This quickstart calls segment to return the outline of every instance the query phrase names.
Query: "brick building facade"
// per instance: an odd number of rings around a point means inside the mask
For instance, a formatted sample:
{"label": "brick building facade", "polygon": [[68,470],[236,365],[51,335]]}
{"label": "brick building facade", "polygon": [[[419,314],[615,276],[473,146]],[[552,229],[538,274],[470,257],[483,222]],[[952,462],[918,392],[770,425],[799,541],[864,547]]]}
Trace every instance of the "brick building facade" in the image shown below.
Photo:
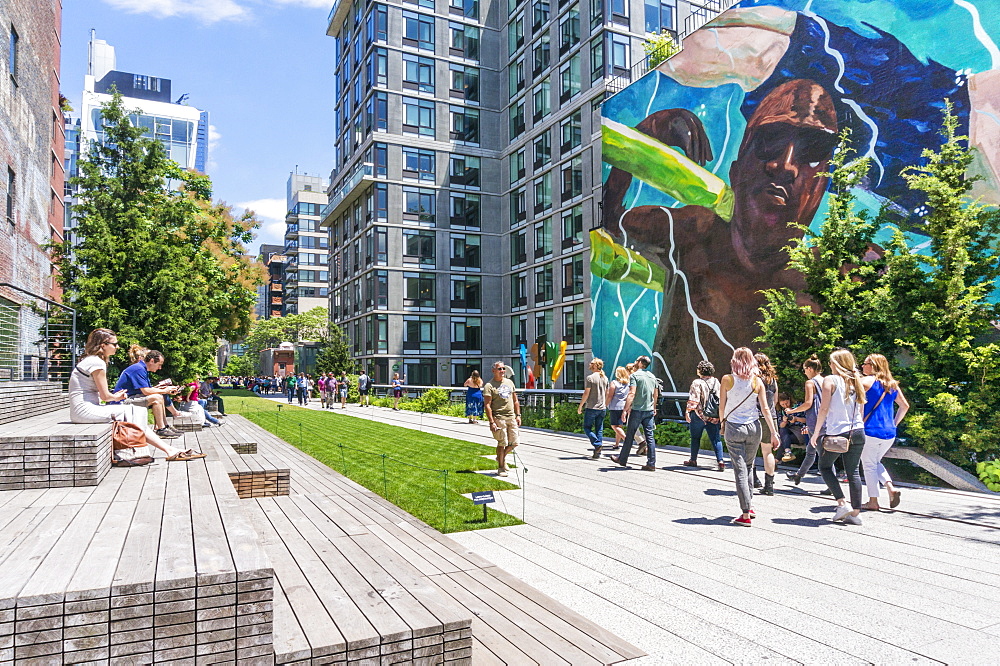
{"label": "brick building facade", "polygon": [[0,167],[0,282],[7,282],[39,295],[58,295],[50,262],[43,245],[52,240],[61,241],[63,224],[64,152],[64,132],[59,89],[61,0],[0,0]]}

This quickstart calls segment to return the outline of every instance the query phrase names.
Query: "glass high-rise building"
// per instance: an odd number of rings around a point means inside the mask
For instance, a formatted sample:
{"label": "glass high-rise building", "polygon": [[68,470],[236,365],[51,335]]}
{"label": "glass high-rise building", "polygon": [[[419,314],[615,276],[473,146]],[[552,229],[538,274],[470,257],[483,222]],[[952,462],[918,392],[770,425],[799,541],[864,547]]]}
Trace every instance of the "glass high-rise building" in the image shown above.
{"label": "glass high-rise building", "polygon": [[329,277],[328,272],[329,253],[328,236],[326,230],[320,228],[320,214],[327,202],[326,179],[316,176],[294,173],[288,179],[286,200],[287,206],[285,242],[283,253],[287,259],[284,268],[284,314],[304,313],[313,308],[328,306]]}
{"label": "glass high-rise building", "polygon": [[[678,21],[706,9],[682,0],[501,0],[489,4],[471,0],[339,1],[329,15],[328,34],[335,39],[336,146],[329,201],[321,217],[330,234],[330,308],[332,320],[346,330],[354,352],[384,383],[394,369],[406,374],[409,384],[460,385],[472,369],[486,369],[499,358],[521,371],[519,348],[541,339],[568,343],[565,369],[555,386],[581,389],[590,347],[589,229],[599,224],[601,195],[600,108],[612,77],[627,77],[644,56],[642,43],[652,33],[678,30]],[[715,12],[731,3],[711,1]]]}

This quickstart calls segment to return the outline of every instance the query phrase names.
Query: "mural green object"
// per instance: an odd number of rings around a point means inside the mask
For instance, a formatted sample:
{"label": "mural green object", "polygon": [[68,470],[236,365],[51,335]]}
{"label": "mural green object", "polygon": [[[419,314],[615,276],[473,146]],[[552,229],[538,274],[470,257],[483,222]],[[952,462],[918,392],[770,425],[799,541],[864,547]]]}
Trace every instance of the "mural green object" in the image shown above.
{"label": "mural green object", "polygon": [[611,236],[604,230],[597,229],[590,232],[591,248],[591,273],[608,281],[625,282],[662,292],[664,284],[664,269],[650,262],[639,254],[615,243]]}

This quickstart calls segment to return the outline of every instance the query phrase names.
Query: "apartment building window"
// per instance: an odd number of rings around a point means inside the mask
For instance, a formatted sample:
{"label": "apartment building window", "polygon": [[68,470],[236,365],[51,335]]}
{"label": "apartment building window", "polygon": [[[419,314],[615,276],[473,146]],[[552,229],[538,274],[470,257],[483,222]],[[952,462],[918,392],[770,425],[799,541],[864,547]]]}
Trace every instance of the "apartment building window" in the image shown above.
{"label": "apartment building window", "polygon": [[[375,301],[376,307],[383,308],[388,308],[388,272],[383,270],[379,270],[375,272],[375,280],[376,286]],[[381,339],[385,339],[384,335]]]}
{"label": "apartment building window", "polygon": [[516,266],[525,263],[527,259],[526,250],[526,232],[523,231],[510,234],[511,252],[511,264]]}
{"label": "apartment building window", "polygon": [[368,266],[374,262],[381,263],[386,263],[387,259],[387,231],[385,227],[375,227],[367,231],[365,238],[365,265]]}
{"label": "apartment building window", "polygon": [[596,81],[603,78],[605,65],[604,60],[604,47],[603,38],[599,36],[590,42],[591,70],[591,82]]}
{"label": "apartment building window", "polygon": [[564,202],[581,195],[583,191],[583,168],[582,157],[578,156],[573,158],[570,162],[563,165],[561,169],[561,179],[562,183],[561,196],[561,200]]}
{"label": "apartment building window", "polygon": [[549,65],[550,61],[550,38],[547,32],[538,39],[532,49],[532,78],[536,77],[542,73]]}
{"label": "apartment building window", "polygon": [[613,18],[621,18],[628,19],[628,4],[627,0],[610,0],[610,7]]}
{"label": "apartment building window", "polygon": [[511,349],[517,351],[522,343],[528,345],[527,334],[527,316],[511,317]]}
{"label": "apartment building window", "polygon": [[435,253],[436,237],[434,232],[407,230],[403,230],[403,237],[404,244],[403,251],[403,264],[419,264],[423,268],[435,268]]}
{"label": "apartment building window", "polygon": [[414,221],[426,224],[435,224],[435,190],[412,187],[403,187],[403,194],[404,201],[403,216],[404,221]]}
{"label": "apartment building window", "polygon": [[590,0],[590,6],[591,28],[593,30],[601,26],[604,21],[604,0]]}
{"label": "apartment building window", "polygon": [[300,247],[308,249],[315,249],[328,250],[328,238],[325,236],[320,237],[312,236],[302,236],[300,240]]}
{"label": "apartment building window", "polygon": [[422,8],[434,10],[434,0],[403,0],[410,4],[414,4]]}
{"label": "apartment building window", "polygon": [[366,39],[369,44],[376,40],[384,42],[387,41],[388,11],[385,5],[376,4],[374,8],[368,17],[366,28],[367,30]]}
{"label": "apartment building window", "polygon": [[403,177],[435,182],[435,154],[434,150],[417,149],[404,147],[402,150],[403,156]]}
{"label": "apartment building window", "polygon": [[479,57],[480,28],[458,23],[449,23],[450,35],[450,55],[478,61]]}
{"label": "apartment building window", "polygon": [[388,315],[375,315],[375,322],[376,331],[375,342],[376,352],[388,352]]}
{"label": "apartment building window", "polygon": [[453,154],[450,158],[449,169],[449,184],[454,187],[473,188],[479,189],[480,183],[480,158],[476,156],[460,155]]}
{"label": "apartment building window", "polygon": [[675,29],[675,4],[674,0],[645,0],[645,32],[650,33],[659,34],[663,29],[671,31]]}
{"label": "apartment building window", "polygon": [[562,261],[563,275],[563,281],[562,296],[565,298],[582,295],[584,292],[584,257],[581,253]]}
{"label": "apartment building window", "polygon": [[536,305],[547,302],[552,301],[554,296],[553,285],[553,269],[552,264],[546,264],[543,266],[535,269],[534,273],[535,285],[535,294],[534,299]]}
{"label": "apartment building window", "polygon": [[450,226],[457,228],[466,228],[477,229],[481,227],[480,198],[479,194],[463,193],[450,193]]}
{"label": "apartment building window", "polygon": [[614,33],[609,34],[610,45],[609,49],[610,53],[610,62],[613,74],[618,75],[626,73],[630,66],[630,40],[627,36]]}
{"label": "apartment building window", "polygon": [[454,351],[480,351],[482,347],[482,320],[478,317],[457,317],[451,319],[451,349]]}
{"label": "apartment building window", "polygon": [[537,122],[550,113],[550,109],[551,88],[549,78],[545,78],[536,86],[533,92],[533,122]]}
{"label": "apartment building window", "polygon": [[19,35],[12,24],[10,27],[8,55],[8,69],[11,79],[16,87],[17,82],[19,59]]}
{"label": "apartment building window", "polygon": [[15,222],[16,188],[16,174],[9,166],[7,169],[7,185],[5,211],[5,218],[11,230],[15,227]]}
{"label": "apartment building window", "polygon": [[403,88],[433,94],[435,90],[434,83],[434,76],[435,60],[431,58],[404,53],[403,58],[404,71]]}
{"label": "apartment building window", "polygon": [[434,33],[435,29],[434,18],[424,15],[408,11],[403,11],[404,31],[402,43],[407,46],[411,46],[430,51],[434,51]]}
{"label": "apartment building window", "polygon": [[383,91],[378,91],[371,96],[367,102],[365,135],[369,134],[374,130],[387,130],[388,118],[388,94]]}
{"label": "apartment building window", "polygon": [[403,316],[404,326],[403,349],[407,351],[436,351],[436,318],[432,316]]}
{"label": "apartment building window", "polygon": [[527,305],[527,273],[523,272],[519,273],[515,273],[511,275],[511,307],[514,308],[522,307]]}
{"label": "apartment building window", "polygon": [[564,103],[581,91],[580,69],[580,55],[578,52],[567,62],[559,69],[560,83],[560,103]]}
{"label": "apartment building window", "polygon": [[329,271],[301,270],[298,273],[298,278],[300,282],[321,283],[327,283],[329,279]]}
{"label": "apartment building window", "polygon": [[375,213],[376,219],[383,220],[388,219],[388,186],[384,184],[377,184],[374,186],[375,194]]}
{"label": "apartment building window", "polygon": [[435,132],[434,102],[430,101],[403,97],[403,132],[434,137]]}
{"label": "apartment building window", "polygon": [[420,386],[432,386],[437,383],[436,378],[436,362],[433,360],[404,360],[405,371],[404,375],[408,384]]}
{"label": "apartment building window", "polygon": [[388,147],[386,143],[376,142],[371,145],[368,159],[373,165],[375,176],[387,176],[387,159]]}
{"label": "apartment building window", "polygon": [[533,181],[534,195],[534,211],[536,214],[542,212],[551,208],[552,204],[551,172],[547,172]]}
{"label": "apartment building window", "polygon": [[479,5],[478,0],[449,0],[449,5],[450,13],[460,15],[470,19],[478,20],[479,12]]}
{"label": "apartment building window", "polygon": [[515,227],[526,220],[526,208],[525,187],[520,187],[510,193],[510,205],[511,227]]}
{"label": "apartment building window", "polygon": [[479,127],[480,129],[479,121],[480,117],[478,109],[455,106],[450,107],[451,119],[451,125],[450,138],[455,141],[468,145],[479,145],[480,140]]}
{"label": "apartment building window", "polygon": [[478,68],[470,66],[454,64],[450,66],[451,78],[450,96],[459,98],[471,102],[479,102],[480,98],[479,89],[479,77],[480,73]]}
{"label": "apartment building window", "polygon": [[536,32],[548,21],[550,14],[550,4],[548,0],[533,0],[532,5],[532,15],[533,19],[532,24],[532,31]]}
{"label": "apartment building window", "polygon": [[552,227],[551,218],[545,218],[534,226],[534,243],[535,247],[534,256],[537,259],[551,254],[553,250],[552,237]]}
{"label": "apartment building window", "polygon": [[511,154],[509,158],[510,182],[512,184],[522,179],[525,175],[525,149],[521,149]]}
{"label": "apartment building window", "polygon": [[582,138],[581,115],[580,111],[578,110],[566,118],[560,125],[561,142],[560,151],[564,154],[572,150],[580,145]]}
{"label": "apartment building window", "polygon": [[534,155],[533,166],[535,171],[551,161],[551,133],[547,130],[533,140],[533,151]]}
{"label": "apartment building window", "polygon": [[562,248],[565,249],[583,242],[583,219],[582,206],[578,205],[562,213]]}
{"label": "apartment building window", "polygon": [[580,42],[580,28],[579,5],[573,5],[560,21],[560,56],[566,53],[574,46]]}
{"label": "apartment building window", "polygon": [[570,307],[564,308],[563,312],[564,328],[564,339],[568,345],[582,345],[585,341],[585,333],[584,304],[580,304]]}
{"label": "apartment building window", "polygon": [[511,55],[523,46],[524,42],[524,24],[523,15],[518,15],[508,24],[508,55]]}
{"label": "apartment building window", "polygon": [[451,239],[451,267],[478,270],[481,266],[481,237],[478,235],[452,234]]}
{"label": "apartment building window", "polygon": [[481,279],[477,276],[453,276],[451,279],[451,298],[450,307],[454,310],[481,310]]}
{"label": "apartment building window", "polygon": [[403,303],[405,307],[429,308],[433,309],[435,305],[435,275],[430,273],[404,273],[404,299]]}
{"label": "apartment building window", "polygon": [[535,318],[535,338],[543,338],[549,342],[553,333],[553,310],[545,310],[536,313]]}
{"label": "apartment building window", "polygon": [[525,88],[525,80],[524,57],[510,64],[508,71],[509,83],[509,95],[512,97]]}
{"label": "apartment building window", "polygon": [[525,104],[523,98],[512,105],[509,109],[509,114],[510,136],[512,141],[521,135],[525,130]]}
{"label": "apartment building window", "polygon": [[585,379],[585,374],[584,358],[582,354],[566,355],[564,367],[563,386],[566,389],[579,389],[583,388]]}

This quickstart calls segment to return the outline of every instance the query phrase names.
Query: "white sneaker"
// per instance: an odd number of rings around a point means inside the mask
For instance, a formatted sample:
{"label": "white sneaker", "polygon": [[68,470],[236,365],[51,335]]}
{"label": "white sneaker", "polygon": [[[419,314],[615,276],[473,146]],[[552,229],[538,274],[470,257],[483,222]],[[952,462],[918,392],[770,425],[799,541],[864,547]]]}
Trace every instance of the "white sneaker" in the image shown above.
{"label": "white sneaker", "polygon": [[843,520],[844,523],[847,524],[860,526],[862,523],[860,516],[847,515]]}
{"label": "white sneaker", "polygon": [[832,521],[839,521],[844,520],[847,515],[851,513],[853,509],[848,505],[839,505],[836,510]]}

